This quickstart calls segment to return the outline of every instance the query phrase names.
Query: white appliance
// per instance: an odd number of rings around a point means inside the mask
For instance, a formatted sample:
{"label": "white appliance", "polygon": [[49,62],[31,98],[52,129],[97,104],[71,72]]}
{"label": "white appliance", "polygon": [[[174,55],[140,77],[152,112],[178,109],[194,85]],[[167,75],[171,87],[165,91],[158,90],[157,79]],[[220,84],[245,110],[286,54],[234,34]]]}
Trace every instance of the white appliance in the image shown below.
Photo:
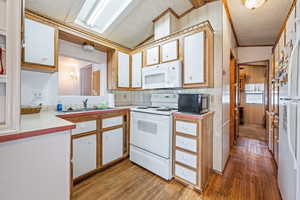
{"label": "white appliance", "polygon": [[299,40],[296,42],[289,61],[288,72],[288,82],[284,84],[281,84],[279,91],[280,98],[279,107],[279,144],[278,167],[278,182],[280,191],[283,199],[286,200],[300,200],[300,76],[299,61],[300,55],[299,44]]}
{"label": "white appliance", "polygon": [[152,94],[151,98],[152,106],[138,107],[131,109],[131,124],[130,147],[130,160],[135,163],[152,172],[165,179],[170,180],[172,177],[172,129],[172,113],[177,110],[177,106],[178,96],[174,94]]}
{"label": "white appliance", "polygon": [[143,89],[148,89],[169,88],[174,88],[181,87],[182,85],[182,66],[181,61],[176,61],[172,62],[169,62],[152,66],[150,67],[144,67],[142,70]]}

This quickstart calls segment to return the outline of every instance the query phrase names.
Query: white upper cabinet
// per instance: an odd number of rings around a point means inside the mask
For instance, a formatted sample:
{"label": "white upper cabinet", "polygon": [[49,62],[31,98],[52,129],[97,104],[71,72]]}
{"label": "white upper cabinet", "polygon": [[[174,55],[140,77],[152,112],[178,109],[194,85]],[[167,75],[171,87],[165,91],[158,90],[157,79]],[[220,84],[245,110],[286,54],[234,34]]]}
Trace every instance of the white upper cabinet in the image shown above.
{"label": "white upper cabinet", "polygon": [[166,13],[154,22],[154,39],[157,40],[161,38],[165,37],[171,34],[176,31],[177,27],[177,19],[172,12],[168,12]]}
{"label": "white upper cabinet", "polygon": [[25,19],[25,25],[24,38],[25,42],[24,55],[24,62],[27,63],[50,66],[56,66],[56,41],[57,37],[55,28],[48,25],[37,22],[30,19]]}
{"label": "white upper cabinet", "polygon": [[205,41],[204,32],[200,32],[185,37],[184,40],[184,84],[193,84],[204,83],[205,81]]}
{"label": "white upper cabinet", "polygon": [[130,55],[120,52],[118,52],[118,87],[121,88],[129,88],[130,86]]}
{"label": "white upper cabinet", "polygon": [[96,149],[97,151],[96,144],[96,134],[93,135],[91,135],[82,137],[75,139],[73,139],[73,152],[74,162],[73,171],[74,177],[72,178],[76,178],[89,172],[97,168],[96,159]]}
{"label": "white upper cabinet", "polygon": [[147,49],[146,50],[146,65],[152,65],[159,64],[159,46],[157,46]]}
{"label": "white upper cabinet", "polygon": [[132,55],[132,88],[141,88],[142,86],[142,79],[141,75],[142,67],[142,53],[140,52]]}
{"label": "white upper cabinet", "polygon": [[178,44],[178,40],[174,40],[176,41],[173,41],[166,43],[162,45],[161,46],[161,62],[165,62],[172,61],[178,59],[178,51],[179,53]]}

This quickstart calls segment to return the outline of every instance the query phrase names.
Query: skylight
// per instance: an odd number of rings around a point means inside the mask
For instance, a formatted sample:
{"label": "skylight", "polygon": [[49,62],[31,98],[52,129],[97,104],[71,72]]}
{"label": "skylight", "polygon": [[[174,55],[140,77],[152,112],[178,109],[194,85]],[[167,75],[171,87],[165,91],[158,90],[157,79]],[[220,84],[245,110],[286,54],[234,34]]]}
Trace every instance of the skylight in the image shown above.
{"label": "skylight", "polygon": [[131,4],[133,0],[86,0],[75,21],[77,24],[93,30],[97,32],[104,33],[125,10]]}

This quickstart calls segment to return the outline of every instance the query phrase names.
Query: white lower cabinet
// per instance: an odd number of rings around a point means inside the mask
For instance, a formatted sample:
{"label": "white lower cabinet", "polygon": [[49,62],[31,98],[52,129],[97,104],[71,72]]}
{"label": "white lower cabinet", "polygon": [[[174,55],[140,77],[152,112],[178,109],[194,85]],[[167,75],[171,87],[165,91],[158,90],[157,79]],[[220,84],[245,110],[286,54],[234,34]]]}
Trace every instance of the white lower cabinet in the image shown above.
{"label": "white lower cabinet", "polygon": [[76,178],[93,170],[97,168],[96,159],[96,134],[85,136],[79,138],[73,139],[73,178]]}
{"label": "white lower cabinet", "polygon": [[103,144],[102,153],[102,164],[104,165],[109,163],[123,156],[123,128],[119,128],[117,129],[116,129],[108,131],[104,131],[102,137],[102,146]]}

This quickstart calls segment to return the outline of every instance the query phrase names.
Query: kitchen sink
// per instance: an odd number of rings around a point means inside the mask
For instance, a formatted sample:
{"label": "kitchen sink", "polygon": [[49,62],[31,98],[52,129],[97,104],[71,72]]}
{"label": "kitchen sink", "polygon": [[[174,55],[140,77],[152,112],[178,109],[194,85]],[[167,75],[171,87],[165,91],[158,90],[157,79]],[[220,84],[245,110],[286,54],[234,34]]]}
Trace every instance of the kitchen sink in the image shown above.
{"label": "kitchen sink", "polygon": [[115,108],[107,107],[102,107],[98,108],[90,108],[76,109],[70,108],[66,110],[62,111],[63,112],[67,113],[72,112],[86,112],[91,111],[104,110],[108,110],[113,109]]}

